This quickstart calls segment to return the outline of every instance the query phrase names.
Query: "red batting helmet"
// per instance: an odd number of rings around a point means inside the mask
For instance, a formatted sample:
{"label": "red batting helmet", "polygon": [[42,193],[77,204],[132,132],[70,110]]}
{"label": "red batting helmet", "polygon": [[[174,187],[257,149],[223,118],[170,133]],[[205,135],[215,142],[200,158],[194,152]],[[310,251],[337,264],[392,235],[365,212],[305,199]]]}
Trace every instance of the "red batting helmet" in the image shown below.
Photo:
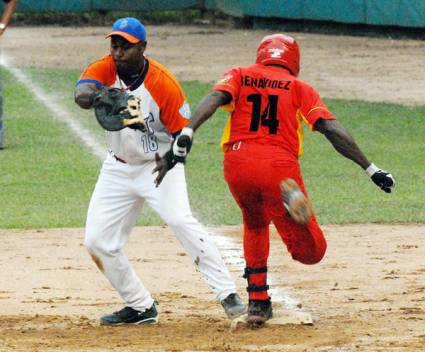
{"label": "red batting helmet", "polygon": [[257,56],[256,63],[266,65],[274,64],[283,66],[289,70],[293,76],[298,76],[299,72],[300,58],[299,46],[293,37],[281,34],[275,34],[266,36],[261,40],[257,49]]}

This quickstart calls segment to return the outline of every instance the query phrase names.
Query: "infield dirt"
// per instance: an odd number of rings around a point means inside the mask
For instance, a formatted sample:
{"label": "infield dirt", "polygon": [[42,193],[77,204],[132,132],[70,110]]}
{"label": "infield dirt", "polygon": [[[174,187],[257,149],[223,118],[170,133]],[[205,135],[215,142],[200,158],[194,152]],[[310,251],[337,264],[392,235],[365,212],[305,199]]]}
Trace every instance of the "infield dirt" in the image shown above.
{"label": "infield dirt", "polygon": [[[17,231],[0,230],[1,303],[0,336],[0,351],[289,351],[423,351],[425,344],[424,322],[425,282],[425,264],[423,258],[425,243],[425,225],[351,225],[347,226],[325,226],[329,248],[326,257],[319,265],[305,266],[291,260],[278,236],[273,232],[269,270],[269,280],[275,310],[287,308],[309,312],[315,321],[313,326],[288,325],[284,326],[270,326],[256,331],[242,326],[233,333],[220,305],[167,227],[140,227],[135,229],[126,250],[136,270],[159,303],[160,321],[158,325],[108,328],[99,326],[98,316],[122,308],[120,299],[84,250],[82,229],[61,229]],[[218,236],[216,240],[244,298],[245,283],[241,276],[244,262],[241,251],[241,226],[210,229]]]}
{"label": "infield dirt", "polygon": [[[257,331],[242,327],[232,332],[219,304],[167,227],[140,227],[135,229],[126,250],[142,279],[159,303],[160,321],[159,325],[110,328],[98,326],[98,316],[122,308],[120,299],[89,257],[83,246],[83,229],[0,230],[0,351],[323,351],[425,351],[424,319],[425,315],[425,226],[421,224],[366,225],[324,226],[328,241],[328,253],[319,265],[305,266],[291,260],[279,238],[274,232],[271,243],[270,280],[275,310],[283,307],[310,312],[314,320],[314,326],[270,326]],[[424,104],[425,80],[419,73],[425,71],[425,45],[423,41],[294,33],[300,43],[302,54],[301,78],[311,83],[325,97],[391,102],[412,105]],[[230,67],[253,63],[256,44],[268,32],[199,27],[148,26],[149,44],[148,55],[163,63],[182,80],[216,81]],[[2,51],[17,67],[67,67],[81,70],[90,62],[108,52],[108,41],[102,39],[109,28],[11,28],[1,40]],[[245,300],[245,283],[241,276],[243,264],[241,239],[242,227],[212,228],[220,248]]]}

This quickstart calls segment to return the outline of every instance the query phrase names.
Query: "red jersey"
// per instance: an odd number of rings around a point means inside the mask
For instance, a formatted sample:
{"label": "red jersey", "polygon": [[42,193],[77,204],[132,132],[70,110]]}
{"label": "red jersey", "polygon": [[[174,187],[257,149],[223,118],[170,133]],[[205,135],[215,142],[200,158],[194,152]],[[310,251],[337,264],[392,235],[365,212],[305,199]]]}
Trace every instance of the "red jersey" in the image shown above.
{"label": "red jersey", "polygon": [[284,69],[278,67],[255,64],[250,66],[234,68],[226,73],[223,79],[216,84],[213,89],[230,93],[232,97],[232,103],[227,106],[231,114],[223,133],[222,142],[223,147],[239,141],[252,140],[262,144],[282,147],[283,152],[297,158],[302,154],[302,147],[303,133],[302,122],[303,120],[312,131],[315,123],[319,118],[330,119],[335,119],[321,99],[319,95],[311,86],[291,75]]}

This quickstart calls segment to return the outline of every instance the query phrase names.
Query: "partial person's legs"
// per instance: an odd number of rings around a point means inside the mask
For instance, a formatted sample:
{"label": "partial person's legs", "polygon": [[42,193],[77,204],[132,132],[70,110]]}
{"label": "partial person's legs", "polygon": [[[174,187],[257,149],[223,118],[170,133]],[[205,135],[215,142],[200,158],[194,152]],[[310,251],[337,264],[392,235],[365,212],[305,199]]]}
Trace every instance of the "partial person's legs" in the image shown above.
{"label": "partial person's legs", "polygon": [[269,229],[270,219],[266,211],[266,207],[267,201],[264,196],[264,181],[267,183],[264,176],[264,164],[260,161],[252,162],[249,160],[244,161],[240,160],[226,160],[225,165],[225,177],[232,194],[242,211],[244,224],[244,254],[246,262],[246,266],[244,276],[248,282],[247,290],[249,294],[248,322],[254,326],[261,326],[264,322],[272,317],[272,306],[270,298],[267,292],[269,288],[267,284],[267,264],[269,253]]}
{"label": "partial person's legs", "polygon": [[127,175],[132,166],[108,159],[103,166],[89,205],[87,219],[85,244],[94,261],[123,299],[128,307],[142,312],[152,307],[154,300],[139,278],[122,250],[139,215],[143,203],[139,196],[133,191],[132,179]]}
{"label": "partial person's legs", "polygon": [[290,253],[293,259],[302,263],[311,265],[320,262],[324,255],[327,247],[325,238],[318,224],[314,214],[312,214],[309,223],[305,226],[298,225],[289,216],[277,217],[272,220],[280,236],[287,247],[288,252]]}
{"label": "partial person's legs", "polygon": [[263,205],[260,199],[255,200],[256,196],[261,194],[250,188],[253,193],[248,193],[235,195],[240,190],[236,187],[231,187],[232,193],[240,206],[243,214],[244,230],[244,254],[246,265],[244,275],[248,282],[247,290],[249,294],[249,300],[266,300],[270,298],[267,292],[269,288],[267,284],[267,265],[269,254],[270,243],[269,238],[269,221],[266,216]]}
{"label": "partial person's legs", "polygon": [[2,82],[0,79],[0,150],[4,149],[4,133],[3,116],[3,89]]}
{"label": "partial person's legs", "polygon": [[140,183],[145,185],[144,196],[148,203],[173,230],[177,238],[189,255],[209,285],[215,293],[218,300],[222,301],[230,295],[236,292],[235,284],[214,242],[210,235],[206,230],[193,216],[190,208],[183,164],[178,163],[172,170],[170,170],[159,187],[155,189],[153,181],[153,175],[145,174]]}
{"label": "partial person's legs", "polygon": [[[323,233],[318,224],[314,214],[311,214],[306,225],[300,225],[290,216],[284,207],[281,195],[280,188],[277,186],[270,189],[268,196],[269,202],[268,207],[274,224],[293,259],[305,264],[316,264],[322,259],[326,251],[326,241]],[[280,173],[284,179],[288,177],[288,170],[292,169],[290,178],[294,180],[307,198],[308,198],[298,165],[295,165],[286,167],[284,172]],[[280,172],[276,169],[276,173]]]}
{"label": "partial person's legs", "polygon": [[252,207],[249,209],[243,209],[244,225],[244,252],[246,263],[244,276],[248,283],[247,290],[249,294],[248,319],[248,323],[254,326],[260,326],[272,317],[272,305],[270,297],[268,294],[269,285],[267,285],[267,273],[268,269],[267,264],[269,253],[269,224],[262,227],[252,227],[251,219],[257,216],[265,220],[266,216],[261,216],[259,212],[252,211]]}

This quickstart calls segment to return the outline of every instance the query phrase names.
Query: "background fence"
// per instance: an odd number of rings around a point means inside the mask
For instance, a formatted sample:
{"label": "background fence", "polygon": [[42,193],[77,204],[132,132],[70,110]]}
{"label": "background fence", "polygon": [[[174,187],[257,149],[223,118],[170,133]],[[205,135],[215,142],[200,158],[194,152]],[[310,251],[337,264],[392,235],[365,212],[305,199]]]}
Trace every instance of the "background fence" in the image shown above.
{"label": "background fence", "polygon": [[114,0],[19,0],[18,11],[27,12],[74,12],[97,11],[135,11],[172,10],[192,8],[211,10],[217,10],[234,17],[249,17],[262,19],[275,18],[305,20],[332,21],[342,23],[409,27],[425,27],[425,0],[264,0],[260,1],[254,0],[122,0],[118,1]]}

